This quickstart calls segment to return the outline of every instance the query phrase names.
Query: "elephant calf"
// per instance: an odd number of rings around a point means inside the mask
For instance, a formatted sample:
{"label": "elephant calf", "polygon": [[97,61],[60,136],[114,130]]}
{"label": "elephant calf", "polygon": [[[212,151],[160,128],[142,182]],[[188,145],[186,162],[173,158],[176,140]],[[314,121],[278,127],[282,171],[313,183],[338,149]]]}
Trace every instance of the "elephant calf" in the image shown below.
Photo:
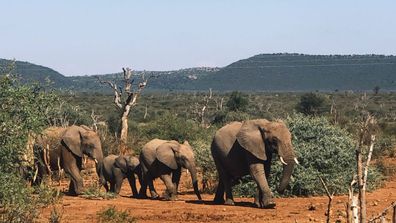
{"label": "elephant calf", "polygon": [[[133,156],[125,155],[126,156],[109,155],[103,159],[103,165],[100,171],[101,173],[102,184],[106,190],[114,193],[119,194],[122,185],[123,179],[127,178],[131,188],[133,196],[137,196],[138,192],[136,186],[136,181],[135,174],[137,174],[139,178],[139,183],[141,183],[141,171],[139,159]],[[110,191],[108,185],[108,181],[110,184]]]}
{"label": "elephant calf", "polygon": [[147,197],[146,193],[147,185],[150,187],[151,197],[154,198],[159,197],[153,186],[153,179],[160,177],[165,184],[167,189],[166,194],[166,198],[169,200],[175,200],[182,167],[190,170],[194,191],[200,201],[201,197],[198,189],[197,174],[193,150],[186,140],[182,145],[175,141],[169,141],[158,139],[153,139],[144,146],[140,155],[140,160],[142,167],[142,173],[144,178],[142,184],[139,194],[140,197]]}

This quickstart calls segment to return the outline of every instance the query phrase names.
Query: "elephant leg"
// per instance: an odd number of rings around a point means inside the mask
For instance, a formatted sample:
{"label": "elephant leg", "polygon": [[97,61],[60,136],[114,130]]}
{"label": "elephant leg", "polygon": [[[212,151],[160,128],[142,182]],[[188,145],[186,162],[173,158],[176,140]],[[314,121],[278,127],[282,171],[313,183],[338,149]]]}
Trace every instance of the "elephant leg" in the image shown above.
{"label": "elephant leg", "polygon": [[270,188],[269,188],[267,180],[265,176],[264,166],[262,163],[258,162],[257,163],[253,163],[249,165],[249,170],[252,177],[257,184],[259,189],[258,198],[257,204],[258,203],[260,208],[273,208],[275,207],[275,203],[272,199],[271,192]]}
{"label": "elephant leg", "polygon": [[80,174],[80,170],[81,160],[79,160],[69,151],[65,149],[62,149],[62,157],[64,169],[66,173],[70,175],[71,179],[71,181],[69,187],[69,194],[74,195],[78,195],[82,193],[83,185],[83,179]]}
{"label": "elephant leg", "polygon": [[164,174],[160,176],[161,180],[163,181],[166,186],[167,189],[165,195],[165,199],[168,200],[175,200],[176,198],[176,189],[172,181],[172,180],[171,176],[167,174]]}
{"label": "elephant leg", "polygon": [[176,189],[176,193],[178,190],[178,186],[180,181],[181,173],[181,168],[176,169],[178,170],[173,171],[172,176],[172,181]]}
{"label": "elephant leg", "polygon": [[109,192],[109,189],[107,181],[103,183],[104,189],[105,187],[106,192]]}
{"label": "elephant leg", "polygon": [[114,191],[116,194],[120,194],[119,193],[121,189],[124,177],[124,175],[120,169],[118,168],[114,168],[113,171],[114,182],[115,184]]}
{"label": "elephant leg", "polygon": [[159,196],[155,189],[153,182],[153,178],[151,176],[148,181],[148,185],[150,192],[151,197],[152,199],[156,199],[160,197]]}
{"label": "elephant leg", "polygon": [[110,182],[110,192],[115,193],[115,182]]}
{"label": "elephant leg", "polygon": [[132,193],[132,197],[137,196],[138,192],[137,193],[136,180],[135,176],[132,172],[131,176],[129,176],[127,177],[129,184],[131,188]]}
{"label": "elephant leg", "polygon": [[214,199],[214,203],[217,204],[224,204],[225,200],[224,199],[224,185],[221,179],[222,178],[219,178],[218,187],[217,185],[216,193]]}
{"label": "elephant leg", "polygon": [[[224,200],[223,195],[225,190],[226,198],[226,199],[224,202],[224,204],[229,205],[234,205],[234,202],[232,192],[232,184],[231,180],[229,176],[226,172],[224,168],[220,163],[219,165],[218,163],[217,168],[219,175],[219,179],[218,193],[216,191],[216,195],[215,200],[217,197],[217,201],[220,202],[223,200]],[[222,188],[219,186],[223,186],[223,190],[219,189],[220,188]],[[221,181],[221,185],[220,183]]]}

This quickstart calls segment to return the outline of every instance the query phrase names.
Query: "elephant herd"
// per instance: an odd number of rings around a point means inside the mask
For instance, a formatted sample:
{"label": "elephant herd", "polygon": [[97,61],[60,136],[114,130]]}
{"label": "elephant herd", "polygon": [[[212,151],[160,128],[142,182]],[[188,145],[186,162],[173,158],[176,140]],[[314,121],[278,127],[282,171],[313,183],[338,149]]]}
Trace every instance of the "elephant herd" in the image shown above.
{"label": "elephant herd", "polygon": [[[191,176],[194,192],[200,201],[201,197],[198,186],[197,168],[194,156],[194,151],[188,142],[181,143],[171,140],[153,139],[143,146],[141,153],[138,157],[130,155],[110,155],[104,158],[99,135],[87,126],[72,126],[64,128],[60,127],[52,127],[45,130],[37,139],[34,147],[35,155],[35,164],[37,168],[35,183],[39,183],[52,171],[63,169],[71,179],[68,192],[71,195],[80,195],[83,191],[83,179],[80,173],[84,166],[83,158],[84,154],[95,161],[96,169],[99,179],[100,185],[110,192],[119,193],[123,180],[127,178],[131,188],[133,196],[137,198],[147,198],[147,187],[149,188],[151,200],[159,197],[153,185],[153,179],[160,178],[166,187],[165,196],[166,201],[176,199],[182,168],[187,169]],[[233,205],[232,186],[236,184],[241,177],[250,174],[257,185],[257,191],[254,203],[258,208],[275,208],[275,203],[267,180],[270,176],[271,162],[274,153],[278,154],[283,166],[283,171],[278,188],[278,192],[283,192],[289,183],[294,167],[298,162],[292,145],[290,132],[284,123],[280,120],[270,121],[263,119],[229,123],[216,132],[211,145],[211,153],[218,172],[218,184],[214,199],[214,204],[222,204]],[[136,185],[136,175],[140,184],[140,189],[138,192]]]}

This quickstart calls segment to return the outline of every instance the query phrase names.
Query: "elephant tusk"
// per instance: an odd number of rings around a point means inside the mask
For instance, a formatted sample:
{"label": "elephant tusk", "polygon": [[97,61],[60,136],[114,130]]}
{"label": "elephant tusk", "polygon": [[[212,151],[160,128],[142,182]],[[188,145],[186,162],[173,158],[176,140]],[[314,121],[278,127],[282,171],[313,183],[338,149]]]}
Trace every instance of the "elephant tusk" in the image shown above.
{"label": "elephant tusk", "polygon": [[94,161],[97,165],[98,163],[97,159],[94,159]]}
{"label": "elephant tusk", "polygon": [[283,157],[280,156],[280,160],[282,164],[287,165],[289,165],[284,161]]}
{"label": "elephant tusk", "polygon": [[295,156],[294,160],[297,165],[301,165],[300,164],[296,157]]}

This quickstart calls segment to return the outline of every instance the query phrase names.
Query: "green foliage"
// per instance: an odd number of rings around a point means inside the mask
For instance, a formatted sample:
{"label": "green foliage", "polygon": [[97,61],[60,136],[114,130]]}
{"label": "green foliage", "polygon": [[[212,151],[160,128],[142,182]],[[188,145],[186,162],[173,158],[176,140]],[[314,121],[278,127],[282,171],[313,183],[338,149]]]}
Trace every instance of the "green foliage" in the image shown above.
{"label": "green foliage", "polygon": [[207,138],[209,139],[202,139],[191,142],[191,144],[194,150],[196,162],[197,162],[197,165],[200,169],[201,174],[202,172],[203,191],[207,193],[212,193],[216,190],[217,172],[216,167],[214,163],[213,159],[211,155],[210,146],[211,139]]}
{"label": "green foliage", "polygon": [[47,109],[55,99],[55,95],[43,91],[37,86],[28,86],[22,85],[13,78],[11,74],[0,76],[0,102],[1,106],[0,115],[0,205],[3,209],[0,214],[0,222],[32,222],[37,215],[37,206],[44,205],[55,202],[58,196],[47,188],[39,188],[39,196],[32,196],[33,189],[29,188],[19,172],[28,165],[28,161],[24,158],[28,153],[26,145],[29,133],[38,133],[44,128],[47,120],[44,114]]}
{"label": "green foliage", "polygon": [[62,221],[63,213],[63,209],[61,210],[58,209],[54,206],[52,210],[51,211],[49,221],[49,223],[61,223]]}
{"label": "green foliage", "polygon": [[81,196],[82,197],[88,199],[96,200],[99,199],[113,199],[117,197],[117,194],[110,192],[104,192],[100,190],[100,185],[99,185],[95,183],[91,185],[90,185],[87,187],[86,187]]}
{"label": "green foliage", "polygon": [[300,101],[297,105],[296,108],[297,111],[302,113],[306,115],[315,115],[320,114],[324,112],[326,108],[326,99],[323,95],[312,93],[308,93],[301,96]]}
{"label": "green foliage", "polygon": [[[287,195],[301,195],[305,196],[312,195],[324,195],[325,192],[319,180],[319,176],[325,180],[330,191],[339,194],[346,194],[356,167],[355,154],[355,143],[350,134],[337,126],[331,125],[324,117],[309,117],[301,115],[293,115],[288,118],[287,122],[293,138],[293,144],[300,164],[294,170],[290,183],[290,189],[286,191]],[[250,177],[246,177],[241,180],[242,184],[236,186],[234,190],[240,195],[251,196],[255,193],[256,188]],[[370,166],[368,178],[368,189],[371,190],[379,186],[383,180],[383,176],[375,166]],[[276,158],[272,166],[270,184],[273,190],[279,185],[282,170],[282,166]]]}
{"label": "green foliage", "polygon": [[246,111],[249,102],[246,96],[241,92],[236,91],[232,92],[229,99],[226,104],[227,107],[229,111]]}
{"label": "green foliage", "polygon": [[220,111],[216,113],[215,114],[212,123],[214,124],[221,125],[234,121],[241,121],[248,120],[250,117],[251,116],[247,113],[243,112],[229,111],[231,112],[224,111]]}
{"label": "green foliage", "polygon": [[129,212],[125,211],[120,211],[115,208],[115,206],[109,206],[109,207],[97,213],[99,223],[133,223],[137,221],[133,216],[130,216]]}
{"label": "green foliage", "polygon": [[182,143],[184,140],[193,141],[200,138],[203,133],[202,128],[199,127],[197,123],[191,120],[186,120],[168,112],[151,122],[141,126],[141,134],[148,139],[158,138],[163,139],[172,140],[176,140]]}

